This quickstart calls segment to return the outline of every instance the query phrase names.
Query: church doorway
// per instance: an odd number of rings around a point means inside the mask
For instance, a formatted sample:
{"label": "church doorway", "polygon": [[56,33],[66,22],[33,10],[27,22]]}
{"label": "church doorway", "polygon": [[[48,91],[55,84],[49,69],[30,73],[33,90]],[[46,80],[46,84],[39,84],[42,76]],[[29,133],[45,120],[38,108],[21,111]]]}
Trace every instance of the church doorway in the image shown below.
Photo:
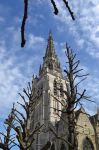
{"label": "church doorway", "polygon": [[94,150],[94,147],[91,141],[88,137],[86,137],[83,142],[83,150]]}

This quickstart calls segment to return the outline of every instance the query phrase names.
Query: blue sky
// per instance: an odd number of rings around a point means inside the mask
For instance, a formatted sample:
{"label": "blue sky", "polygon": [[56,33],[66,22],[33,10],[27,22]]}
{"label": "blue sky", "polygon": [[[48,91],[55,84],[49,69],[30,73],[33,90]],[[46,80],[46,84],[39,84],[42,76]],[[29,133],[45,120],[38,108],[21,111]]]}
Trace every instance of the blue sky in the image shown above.
{"label": "blue sky", "polygon": [[[72,21],[72,20],[68,12],[65,8],[61,0],[56,0],[57,5],[59,9],[59,15],[55,16],[53,13],[53,9],[49,2],[51,0],[36,0],[35,5],[33,0],[29,0],[29,10],[28,19],[26,25],[26,37],[27,41],[25,47],[23,48],[20,47],[20,29],[23,13],[23,0],[18,0],[16,1],[12,0],[8,1],[0,0],[0,122],[2,122],[9,112],[13,102],[17,102],[20,99],[17,93],[22,91],[23,87],[26,87],[28,82],[32,80],[32,75],[38,73],[39,66],[42,61],[45,52],[49,30],[51,30],[53,35],[56,51],[58,55],[63,69],[65,68],[65,43],[67,42],[72,48],[77,55],[77,58],[81,60],[81,67],[85,69],[85,72],[90,74],[87,80],[82,84],[82,88],[86,88],[88,95],[90,95],[92,100],[96,101],[97,105],[99,105],[99,45],[99,4],[98,0],[87,0],[86,4],[85,1],[81,0],[71,1],[70,4],[71,7],[75,13],[76,21]],[[85,102],[84,105],[86,109],[90,114],[95,113],[97,106],[92,103]]]}

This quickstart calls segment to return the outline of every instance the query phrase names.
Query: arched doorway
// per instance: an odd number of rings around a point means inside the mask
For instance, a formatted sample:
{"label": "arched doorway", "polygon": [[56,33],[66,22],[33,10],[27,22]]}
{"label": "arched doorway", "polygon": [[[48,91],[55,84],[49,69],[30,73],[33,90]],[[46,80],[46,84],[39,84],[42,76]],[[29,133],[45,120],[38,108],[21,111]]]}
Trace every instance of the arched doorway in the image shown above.
{"label": "arched doorway", "polygon": [[50,150],[55,150],[55,144],[53,143]]}
{"label": "arched doorway", "polygon": [[86,137],[83,142],[83,150],[94,150],[94,147],[91,141],[88,137]]}
{"label": "arched doorway", "polygon": [[61,146],[60,150],[66,150],[66,147],[64,143],[62,143]]}

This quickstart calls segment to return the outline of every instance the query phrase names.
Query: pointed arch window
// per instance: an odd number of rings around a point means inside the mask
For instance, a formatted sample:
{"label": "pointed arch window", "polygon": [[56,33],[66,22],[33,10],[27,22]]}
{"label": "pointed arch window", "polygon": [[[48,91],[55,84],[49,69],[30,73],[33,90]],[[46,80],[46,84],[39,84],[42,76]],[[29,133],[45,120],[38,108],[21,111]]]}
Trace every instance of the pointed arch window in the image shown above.
{"label": "pointed arch window", "polygon": [[57,95],[57,83],[55,79],[54,81],[54,86],[53,84],[54,91],[54,95]]}
{"label": "pointed arch window", "polygon": [[60,96],[63,97],[64,96],[63,89],[63,84],[61,82],[60,87]]}

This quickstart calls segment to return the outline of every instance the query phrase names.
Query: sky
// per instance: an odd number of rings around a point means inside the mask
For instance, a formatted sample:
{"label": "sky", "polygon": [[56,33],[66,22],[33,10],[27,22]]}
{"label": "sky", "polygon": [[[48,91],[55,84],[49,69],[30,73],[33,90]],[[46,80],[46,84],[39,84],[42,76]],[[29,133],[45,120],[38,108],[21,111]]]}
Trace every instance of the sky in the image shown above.
{"label": "sky", "polygon": [[26,44],[24,48],[21,48],[20,30],[23,14],[23,0],[18,0],[16,1],[12,0],[8,1],[0,0],[0,126],[3,122],[7,116],[12,106],[12,103],[15,102],[16,103],[20,98],[18,93],[22,91],[25,86],[26,88],[29,81],[31,82],[33,74],[38,74],[39,67],[42,62],[45,53],[49,31],[51,30],[53,36],[56,52],[59,58],[63,71],[65,68],[66,63],[65,52],[65,46],[67,42],[77,55],[77,59],[80,59],[80,67],[84,69],[85,73],[89,73],[87,80],[82,83],[81,88],[87,90],[87,95],[91,96],[91,100],[95,100],[96,104],[88,102],[84,102],[84,106],[87,112],[91,114],[96,113],[97,107],[99,104],[99,4],[98,0],[87,0],[86,2],[83,0],[72,0],[69,2],[72,9],[75,15],[76,20],[74,22],[70,16],[62,1],[63,0],[55,0],[60,13],[56,17],[53,13],[53,8],[51,4],[50,5],[50,0],[34,0],[29,0],[28,18],[26,24],[26,29],[25,33],[26,39]]}

